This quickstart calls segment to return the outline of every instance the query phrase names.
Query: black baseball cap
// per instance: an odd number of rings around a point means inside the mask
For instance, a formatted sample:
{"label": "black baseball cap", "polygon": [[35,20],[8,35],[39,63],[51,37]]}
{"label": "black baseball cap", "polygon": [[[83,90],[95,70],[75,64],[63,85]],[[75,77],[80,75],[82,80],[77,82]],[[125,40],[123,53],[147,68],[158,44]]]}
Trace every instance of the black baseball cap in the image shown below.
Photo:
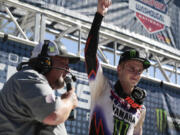
{"label": "black baseball cap", "polygon": [[150,67],[151,65],[150,61],[149,61],[144,54],[144,57],[141,53],[140,55],[140,52],[134,49],[129,49],[131,50],[128,50],[121,54],[123,55],[120,56],[119,63],[119,64],[124,61],[131,60],[137,60],[141,62],[142,62],[144,69],[146,69]]}
{"label": "black baseball cap", "polygon": [[[78,62],[80,59],[80,57],[74,56],[68,53],[64,45],[60,42],[58,43],[60,44],[58,44],[53,41],[48,40],[44,40],[44,43],[40,43],[34,47],[33,51],[32,52],[31,58],[33,58],[43,56],[58,56],[66,58],[70,59],[69,60],[69,64],[73,64]],[[46,47],[43,46],[47,45],[46,46]]]}

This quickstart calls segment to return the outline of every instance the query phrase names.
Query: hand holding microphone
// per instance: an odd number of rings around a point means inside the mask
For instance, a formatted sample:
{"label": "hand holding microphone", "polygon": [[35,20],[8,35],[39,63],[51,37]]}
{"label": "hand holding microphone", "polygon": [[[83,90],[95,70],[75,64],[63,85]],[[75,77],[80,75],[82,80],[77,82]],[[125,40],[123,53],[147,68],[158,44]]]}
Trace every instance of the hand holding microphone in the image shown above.
{"label": "hand holding microphone", "polygon": [[61,99],[68,99],[72,104],[72,109],[76,108],[78,103],[77,97],[75,91],[74,93],[74,89],[70,89],[72,90],[68,91],[65,93],[61,95]]}
{"label": "hand holding microphone", "polygon": [[[64,80],[66,84],[67,92],[72,100],[74,107],[73,105],[73,110],[77,105],[78,102],[77,97],[75,93],[73,88],[72,90],[72,79],[70,77],[66,76],[64,79]],[[68,119],[70,120],[74,120],[76,116],[75,117],[75,112],[76,111],[72,110],[70,114]]]}

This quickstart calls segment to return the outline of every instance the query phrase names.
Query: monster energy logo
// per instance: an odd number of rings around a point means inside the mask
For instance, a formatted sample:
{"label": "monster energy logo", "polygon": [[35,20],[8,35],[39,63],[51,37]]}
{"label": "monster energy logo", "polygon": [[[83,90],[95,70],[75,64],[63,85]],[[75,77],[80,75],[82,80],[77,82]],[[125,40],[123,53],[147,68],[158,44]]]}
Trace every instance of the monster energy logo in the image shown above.
{"label": "monster energy logo", "polygon": [[117,119],[119,118],[114,117],[114,131],[113,135],[127,135],[127,132],[129,128],[130,124],[122,120]]}
{"label": "monster energy logo", "polygon": [[50,52],[55,52],[55,47],[54,46],[50,46],[48,47]]}
{"label": "monster energy logo", "polygon": [[165,110],[161,109],[156,109],[157,124],[157,126],[160,132],[164,132],[166,130],[167,124],[167,112]]}
{"label": "monster energy logo", "polygon": [[132,58],[136,56],[136,51],[135,50],[131,50],[130,53],[130,57]]}

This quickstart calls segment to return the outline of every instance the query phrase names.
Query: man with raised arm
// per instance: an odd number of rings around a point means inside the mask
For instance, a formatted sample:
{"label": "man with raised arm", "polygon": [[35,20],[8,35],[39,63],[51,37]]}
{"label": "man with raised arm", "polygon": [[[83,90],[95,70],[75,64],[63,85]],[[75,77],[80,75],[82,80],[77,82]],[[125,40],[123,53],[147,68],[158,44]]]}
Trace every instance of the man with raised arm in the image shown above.
{"label": "man with raised arm", "polygon": [[111,0],[98,0],[97,12],[96,13],[90,30],[86,44],[85,50],[85,54],[86,68],[88,76],[91,95],[91,105],[90,118],[89,135],[142,135],[142,128],[145,117],[146,110],[144,104],[143,106],[143,101],[146,96],[146,91],[136,86],[141,78],[141,75],[145,69],[149,68],[150,64],[149,60],[142,56],[140,54],[137,50],[133,49],[125,52],[121,55],[117,69],[118,81],[113,85],[110,80],[103,75],[103,70],[100,63],[97,58],[96,54],[97,54],[98,43],[99,37],[99,30],[104,16],[108,10],[108,9],[111,4]]}

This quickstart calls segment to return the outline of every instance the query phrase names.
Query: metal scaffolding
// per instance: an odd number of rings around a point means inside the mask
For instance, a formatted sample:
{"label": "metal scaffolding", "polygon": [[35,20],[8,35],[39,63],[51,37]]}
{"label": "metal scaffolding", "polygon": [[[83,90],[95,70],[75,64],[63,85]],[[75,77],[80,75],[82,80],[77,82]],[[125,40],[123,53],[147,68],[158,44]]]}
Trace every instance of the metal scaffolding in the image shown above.
{"label": "metal scaffolding", "polygon": [[[17,0],[0,0],[0,37],[5,38],[8,34],[8,39],[34,46],[39,42],[44,40],[46,34],[50,34],[54,36],[56,41],[59,41],[63,38],[69,39],[75,41],[78,45],[73,47],[77,47],[77,51],[74,55],[80,56],[84,62],[84,57],[82,54],[81,46],[85,44],[90,27],[91,27],[92,19],[94,19],[77,13],[77,18],[72,16],[76,13],[62,7],[61,7],[59,12],[57,12],[44,8],[21,2]],[[153,65],[152,67],[152,71],[147,70],[143,77],[157,80],[157,72],[162,74],[166,82],[170,84],[175,86],[179,86],[178,77],[180,74],[179,68],[180,66],[180,51],[174,48],[142,36],[117,27],[103,22],[100,31],[100,42],[98,48],[98,53],[99,57],[103,63],[103,65],[114,70],[116,69],[116,65],[118,60],[117,57],[120,57],[121,53],[128,49],[133,48],[139,49],[141,51],[150,59]],[[113,64],[110,64],[108,57],[103,53],[106,52],[112,54],[113,58]],[[153,72],[153,76],[150,76],[150,72]],[[175,81],[171,81],[172,76]]]}

